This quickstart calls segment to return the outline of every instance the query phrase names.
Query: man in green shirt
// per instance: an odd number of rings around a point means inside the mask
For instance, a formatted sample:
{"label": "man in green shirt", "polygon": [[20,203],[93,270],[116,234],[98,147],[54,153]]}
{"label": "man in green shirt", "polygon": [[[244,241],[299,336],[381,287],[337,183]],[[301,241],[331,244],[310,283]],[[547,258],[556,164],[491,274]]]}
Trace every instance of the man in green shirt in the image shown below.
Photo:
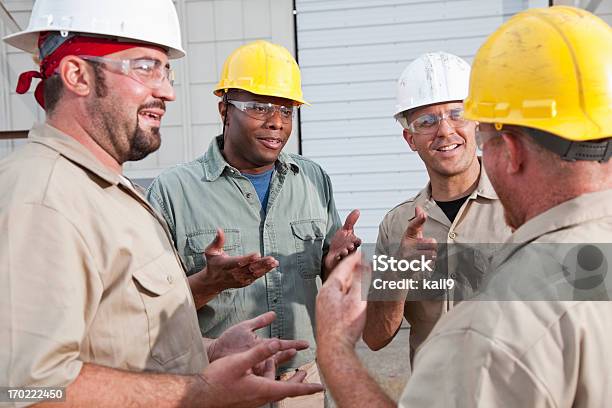
{"label": "man in green shirt", "polygon": [[[203,335],[216,337],[231,325],[271,310],[276,312],[278,318],[260,336],[308,340],[314,345],[314,307],[318,281],[343,258],[362,244],[352,231],[360,213],[353,210],[342,227],[334,202],[330,178],[317,164],[301,156],[281,152],[292,131],[292,122],[298,106],[304,103],[301,88],[300,72],[296,62],[285,48],[262,40],[237,48],[226,60],[215,94],[221,97],[219,111],[224,123],[223,135],[216,137],[205,154],[194,161],[165,171],[150,186],[146,197],[158,209],[167,221],[179,253],[186,265],[197,306],[200,327]],[[279,374],[302,367],[310,374],[306,381],[318,378],[314,347],[301,353],[281,368]],[[236,262],[233,271],[212,273],[211,262],[232,257]],[[319,401],[301,401],[309,406],[322,406],[322,396],[318,394]],[[255,260],[252,269],[245,265]]]}

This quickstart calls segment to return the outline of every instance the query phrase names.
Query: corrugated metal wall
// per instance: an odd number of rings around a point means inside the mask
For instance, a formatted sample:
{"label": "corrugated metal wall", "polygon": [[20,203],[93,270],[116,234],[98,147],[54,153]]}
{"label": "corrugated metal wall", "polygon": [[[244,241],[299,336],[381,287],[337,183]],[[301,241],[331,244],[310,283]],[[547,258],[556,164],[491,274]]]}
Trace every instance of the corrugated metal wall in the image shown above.
{"label": "corrugated metal wall", "polygon": [[[137,178],[151,178],[167,167],[190,160],[202,154],[213,137],[222,131],[217,108],[217,99],[212,93],[224,61],[231,51],[240,45],[258,39],[264,39],[283,45],[295,54],[293,0],[177,0],[176,4],[183,31],[183,44],[189,54],[184,60],[171,62],[177,74],[176,88],[177,100],[169,104],[162,128],[162,145],[159,151],[138,162],[126,163],[126,175]],[[29,55],[2,44],[0,48],[0,130],[29,129],[35,121],[44,121],[44,114],[36,104],[32,92],[26,95],[17,95],[14,91],[19,72],[35,68]],[[2,0],[22,28],[26,27],[33,4],[32,0],[22,1]],[[24,141],[0,141],[0,157],[7,154]],[[293,152],[298,152],[298,139],[295,131],[286,149]],[[0,19],[0,33],[7,34],[6,30]]]}
{"label": "corrugated metal wall", "polygon": [[303,75],[304,93],[313,106],[302,109],[302,153],[321,164],[330,174],[334,185],[336,201],[342,218],[353,208],[360,208],[362,213],[357,232],[368,242],[375,242],[378,224],[388,210],[415,194],[427,183],[427,175],[418,156],[411,152],[401,136],[401,127],[392,119],[396,80],[407,64],[424,52],[442,50],[454,53],[470,61],[485,38],[510,16],[528,7],[549,5],[547,1],[485,0],[424,1],[420,0],[296,0],[297,16],[298,55]]}

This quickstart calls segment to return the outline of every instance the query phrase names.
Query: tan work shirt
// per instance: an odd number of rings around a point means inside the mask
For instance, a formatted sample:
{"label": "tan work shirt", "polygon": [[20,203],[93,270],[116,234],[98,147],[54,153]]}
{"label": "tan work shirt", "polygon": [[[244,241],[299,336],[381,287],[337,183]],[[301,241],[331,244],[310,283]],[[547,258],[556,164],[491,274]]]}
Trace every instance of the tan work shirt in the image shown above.
{"label": "tan work shirt", "polygon": [[[503,286],[491,285],[483,294],[488,294],[489,301],[465,301],[455,307],[452,314],[443,316],[416,356],[413,372],[400,403],[400,407],[498,407],[608,407],[612,398],[612,389],[609,384],[612,373],[612,355],[609,351],[609,343],[612,336],[612,303],[600,301],[495,301],[495,290],[504,290]],[[528,255],[534,246],[543,243],[612,243],[612,190],[582,195],[552,208],[532,219],[518,229],[508,241],[509,245],[495,257],[496,270],[488,276],[501,277],[509,282],[530,278],[538,279],[542,272],[539,267],[533,265]],[[555,262],[546,262],[550,266],[556,266],[558,277],[564,279],[564,259],[559,259]],[[559,282],[554,276],[550,282]]]}
{"label": "tan work shirt", "polygon": [[162,222],[155,216],[155,212],[127,180],[105,168],[76,140],[47,125],[34,127],[29,136],[29,143],[0,162],[0,325],[0,386],[66,386],[78,376],[83,363],[92,363],[125,370],[189,374],[201,372],[207,363],[192,297],[183,269]]}
{"label": "tan work shirt", "polygon": [[[431,195],[430,183],[415,197],[393,208],[384,218],[380,225],[376,248],[376,255],[395,256],[409,221],[414,218],[416,206],[422,208],[428,217],[424,225],[423,235],[427,238],[435,238],[442,252],[444,243],[448,256],[439,256],[440,261],[436,263],[436,270],[457,282],[456,288],[462,290],[460,296],[456,296],[454,289],[442,293],[442,300],[409,301],[405,303],[404,316],[410,324],[410,346],[412,354],[429,334],[440,316],[452,308],[456,297],[460,299],[471,295],[470,286],[479,284],[493,252],[510,236],[511,232],[504,221],[503,208],[482,166],[478,185],[461,207],[454,221],[450,221]],[[470,279],[475,277],[478,282],[467,282],[466,278],[458,274],[462,269],[461,265],[469,265],[475,268]]]}

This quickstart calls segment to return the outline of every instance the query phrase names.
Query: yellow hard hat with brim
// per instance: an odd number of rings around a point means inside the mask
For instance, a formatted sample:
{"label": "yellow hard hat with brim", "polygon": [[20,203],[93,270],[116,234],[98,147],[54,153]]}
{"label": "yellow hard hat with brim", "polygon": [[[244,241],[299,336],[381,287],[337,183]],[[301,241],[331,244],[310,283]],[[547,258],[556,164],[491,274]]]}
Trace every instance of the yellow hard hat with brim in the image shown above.
{"label": "yellow hard hat with brim", "polygon": [[214,95],[221,96],[230,89],[241,89],[259,95],[278,97],[293,100],[296,105],[308,104],[303,98],[301,86],[301,77],[300,70],[296,61],[286,48],[269,42],[260,40],[239,47],[226,59],[222,69],[221,78],[214,91]]}
{"label": "yellow hard hat with brim", "polygon": [[515,15],[490,36],[476,54],[472,65],[469,94],[465,101],[465,118],[490,123],[524,126],[545,131],[571,141],[592,141],[612,137],[612,29],[606,22],[586,11],[568,6],[556,6],[548,8],[528,10]]}

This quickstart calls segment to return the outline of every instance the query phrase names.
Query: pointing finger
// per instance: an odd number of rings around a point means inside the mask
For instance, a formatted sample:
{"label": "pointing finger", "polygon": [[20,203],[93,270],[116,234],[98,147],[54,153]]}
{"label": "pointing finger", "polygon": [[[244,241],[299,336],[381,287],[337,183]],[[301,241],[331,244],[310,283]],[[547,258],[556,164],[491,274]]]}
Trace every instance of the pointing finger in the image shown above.
{"label": "pointing finger", "polygon": [[354,226],[358,220],[360,215],[360,211],[358,209],[354,209],[346,218],[343,228],[345,230],[353,230]]}

